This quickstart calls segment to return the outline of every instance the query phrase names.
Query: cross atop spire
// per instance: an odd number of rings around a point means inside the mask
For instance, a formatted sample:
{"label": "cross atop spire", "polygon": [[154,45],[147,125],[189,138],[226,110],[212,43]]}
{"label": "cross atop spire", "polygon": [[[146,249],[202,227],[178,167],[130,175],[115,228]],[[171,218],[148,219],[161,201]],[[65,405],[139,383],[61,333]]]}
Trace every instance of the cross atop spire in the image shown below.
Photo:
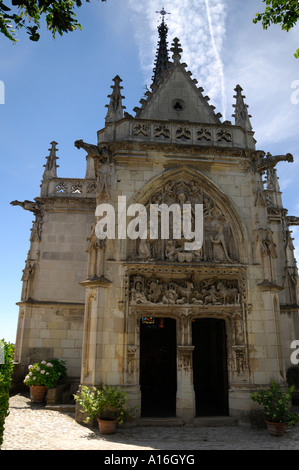
{"label": "cross atop spire", "polygon": [[164,9],[164,5],[160,11],[156,11],[156,13],[159,13],[162,17],[162,23],[164,23],[164,17],[169,14],[171,13],[165,11],[167,10]]}
{"label": "cross atop spire", "polygon": [[153,79],[153,83],[157,83],[161,75],[168,67],[169,58],[168,54],[167,43],[167,38],[168,28],[164,21],[164,17],[168,14],[163,7],[161,11],[156,12],[162,14],[162,23],[158,26],[159,38],[155,64]]}

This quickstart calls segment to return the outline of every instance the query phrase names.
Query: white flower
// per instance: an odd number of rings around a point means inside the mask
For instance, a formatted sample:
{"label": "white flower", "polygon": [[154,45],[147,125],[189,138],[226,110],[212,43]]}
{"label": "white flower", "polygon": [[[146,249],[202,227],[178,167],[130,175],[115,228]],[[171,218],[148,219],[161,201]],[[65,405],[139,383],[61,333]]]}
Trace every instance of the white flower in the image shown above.
{"label": "white flower", "polygon": [[42,362],[41,360],[41,364],[45,365],[46,363],[47,362],[43,360]]}
{"label": "white flower", "polygon": [[34,366],[30,365],[28,367],[29,370],[33,368],[32,367]]}
{"label": "white flower", "polygon": [[36,380],[36,377],[34,375],[33,380]]}
{"label": "white flower", "polygon": [[53,364],[49,362],[45,365],[47,365],[47,367],[53,367]]}
{"label": "white flower", "polygon": [[38,365],[36,368],[36,371],[40,371],[40,367]]}
{"label": "white flower", "polygon": [[41,370],[41,374],[45,374],[45,370]]}
{"label": "white flower", "polygon": [[32,372],[29,372],[29,376],[32,376]]}
{"label": "white flower", "polygon": [[49,372],[46,372],[46,375],[49,375]]}

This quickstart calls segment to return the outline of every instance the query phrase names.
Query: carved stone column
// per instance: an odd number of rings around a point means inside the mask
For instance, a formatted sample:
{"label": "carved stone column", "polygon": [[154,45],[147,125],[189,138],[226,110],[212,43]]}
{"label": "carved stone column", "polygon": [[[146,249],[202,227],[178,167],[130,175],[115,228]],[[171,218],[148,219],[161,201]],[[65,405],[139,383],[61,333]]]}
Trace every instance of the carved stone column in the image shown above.
{"label": "carved stone column", "polygon": [[192,422],[195,416],[195,395],[193,383],[193,376],[192,357],[194,346],[191,346],[178,346],[178,353],[177,351],[178,359],[177,382],[177,405],[176,409],[178,417],[184,417],[185,422]]}

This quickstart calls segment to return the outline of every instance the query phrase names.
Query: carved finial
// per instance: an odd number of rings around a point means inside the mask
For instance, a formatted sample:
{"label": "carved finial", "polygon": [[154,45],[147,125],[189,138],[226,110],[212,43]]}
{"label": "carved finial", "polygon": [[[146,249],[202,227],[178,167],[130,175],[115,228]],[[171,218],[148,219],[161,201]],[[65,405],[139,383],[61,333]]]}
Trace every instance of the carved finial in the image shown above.
{"label": "carved finial", "polygon": [[115,122],[123,118],[123,110],[126,107],[122,105],[122,100],[125,97],[121,95],[121,90],[124,88],[119,84],[123,81],[121,79],[118,75],[112,80],[114,81],[114,85],[110,86],[113,90],[112,94],[107,96],[110,98],[110,104],[105,106],[109,109],[108,110],[106,117],[106,122]]}
{"label": "carved finial", "polygon": [[244,100],[245,96],[242,95],[242,91],[243,91],[240,85],[237,85],[235,89],[236,93],[237,94],[233,97],[236,98],[236,104],[232,106],[235,108],[235,113],[231,116],[235,117],[235,125],[241,126],[244,130],[248,131],[252,131],[252,128],[250,120],[250,116],[247,111],[248,105],[245,104]]}
{"label": "carved finial", "polygon": [[180,62],[181,56],[181,52],[183,52],[183,50],[181,47],[181,45],[178,38],[176,38],[178,37],[174,38],[172,46],[170,50],[173,52],[173,56],[172,56],[174,63],[176,63]]}
{"label": "carved finial", "polygon": [[50,154],[46,158],[47,162],[44,166],[45,168],[43,176],[43,180],[44,180],[57,177],[57,168],[59,167],[56,162],[59,157],[57,157],[56,152],[59,150],[56,148],[57,142],[53,141],[49,144],[51,144],[51,148],[49,150]]}

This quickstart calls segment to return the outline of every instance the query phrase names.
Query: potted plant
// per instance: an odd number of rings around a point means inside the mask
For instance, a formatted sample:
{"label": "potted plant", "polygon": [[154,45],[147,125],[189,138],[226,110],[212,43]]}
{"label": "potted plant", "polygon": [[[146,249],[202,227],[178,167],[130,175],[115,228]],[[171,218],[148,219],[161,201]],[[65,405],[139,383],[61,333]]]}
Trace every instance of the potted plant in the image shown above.
{"label": "potted plant", "polygon": [[43,402],[47,393],[47,389],[56,387],[60,379],[66,375],[66,369],[64,361],[61,361],[56,359],[52,361],[44,361],[38,362],[28,366],[28,372],[23,382],[30,388],[30,398],[32,402]]}
{"label": "potted plant", "polygon": [[108,386],[104,386],[99,389],[82,385],[80,391],[80,395],[74,395],[75,400],[80,404],[87,415],[85,422],[89,422],[95,418],[98,422],[100,432],[104,434],[110,434],[115,432],[117,423],[121,425],[124,423],[127,416],[126,406],[127,402],[127,396],[126,392],[122,391],[120,387]]}
{"label": "potted plant", "polygon": [[283,435],[286,429],[286,426],[294,426],[299,419],[299,414],[290,412],[292,395],[295,386],[290,387],[285,392],[275,381],[271,381],[269,387],[265,389],[261,389],[251,394],[251,399],[263,406],[266,417],[265,421],[267,425],[268,430],[271,435],[279,436]]}
{"label": "potted plant", "polygon": [[286,376],[289,387],[294,386],[294,391],[292,395],[292,403],[295,405],[299,405],[299,365],[293,365],[288,368]]}

